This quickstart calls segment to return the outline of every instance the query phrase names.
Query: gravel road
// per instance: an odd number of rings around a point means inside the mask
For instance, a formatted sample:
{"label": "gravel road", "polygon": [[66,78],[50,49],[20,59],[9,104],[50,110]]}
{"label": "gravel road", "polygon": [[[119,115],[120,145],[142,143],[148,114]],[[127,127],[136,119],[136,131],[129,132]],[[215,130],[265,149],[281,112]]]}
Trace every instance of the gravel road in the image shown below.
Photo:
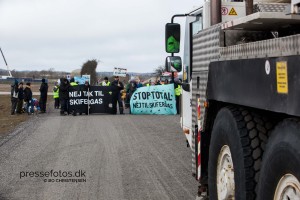
{"label": "gravel road", "polygon": [[[0,199],[10,199],[14,200],[25,199],[51,199],[55,200],[64,199],[103,199],[107,200],[130,199],[195,199],[197,188],[197,183],[191,175],[191,157],[190,150],[186,147],[185,140],[179,125],[179,116],[147,116],[119,115],[61,116],[57,110],[35,116],[28,122],[24,123],[0,142]],[[79,174],[78,170],[82,171],[81,177],[55,177],[59,172],[61,176],[66,175],[66,173]]]}

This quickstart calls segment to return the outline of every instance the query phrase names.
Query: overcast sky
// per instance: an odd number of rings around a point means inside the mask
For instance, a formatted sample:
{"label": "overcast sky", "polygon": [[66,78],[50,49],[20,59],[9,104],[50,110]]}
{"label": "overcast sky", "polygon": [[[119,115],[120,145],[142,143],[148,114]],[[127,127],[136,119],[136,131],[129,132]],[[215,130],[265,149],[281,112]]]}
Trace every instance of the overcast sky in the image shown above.
{"label": "overcast sky", "polygon": [[[164,32],[165,24],[170,22],[172,15],[185,13],[193,9],[193,7],[201,4],[202,0],[0,0],[0,45],[11,69],[22,70],[40,70],[52,68],[61,71],[70,71],[81,68],[82,64],[89,59],[96,59],[100,61],[98,66],[97,71],[112,71],[113,67],[127,68],[131,72],[151,72],[158,66],[163,64],[167,55],[164,50]],[[5,64],[2,58],[0,58],[0,68],[5,68]],[[185,20],[175,19],[176,22],[184,23]],[[181,38],[183,41],[183,34]]]}

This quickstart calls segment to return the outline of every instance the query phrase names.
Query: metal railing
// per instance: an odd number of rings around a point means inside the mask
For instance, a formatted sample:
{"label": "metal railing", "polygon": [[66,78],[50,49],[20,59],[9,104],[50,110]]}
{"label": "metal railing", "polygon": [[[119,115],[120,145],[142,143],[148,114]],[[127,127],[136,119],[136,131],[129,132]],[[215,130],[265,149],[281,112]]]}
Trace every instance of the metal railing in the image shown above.
{"label": "metal railing", "polygon": [[279,38],[259,41],[241,44],[227,47],[220,47],[220,59],[223,60],[241,59],[254,58],[273,57],[284,56],[299,55],[300,49],[300,34],[296,35]]}

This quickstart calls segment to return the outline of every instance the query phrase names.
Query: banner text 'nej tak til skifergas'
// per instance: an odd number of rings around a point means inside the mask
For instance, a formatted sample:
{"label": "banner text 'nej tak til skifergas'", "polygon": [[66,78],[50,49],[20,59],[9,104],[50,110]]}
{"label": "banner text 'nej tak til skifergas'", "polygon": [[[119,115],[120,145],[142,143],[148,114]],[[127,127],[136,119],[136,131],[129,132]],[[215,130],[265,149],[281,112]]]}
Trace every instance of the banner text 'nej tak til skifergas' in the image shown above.
{"label": "banner text 'nej tak til skifergas'", "polygon": [[88,103],[90,107],[89,113],[113,113],[112,105],[113,101],[113,95],[115,95],[116,91],[114,87],[108,86],[91,86],[88,88],[83,85],[77,85],[79,86],[74,86],[70,87],[69,94],[69,110],[71,111],[75,111],[78,113],[87,113],[88,109]]}

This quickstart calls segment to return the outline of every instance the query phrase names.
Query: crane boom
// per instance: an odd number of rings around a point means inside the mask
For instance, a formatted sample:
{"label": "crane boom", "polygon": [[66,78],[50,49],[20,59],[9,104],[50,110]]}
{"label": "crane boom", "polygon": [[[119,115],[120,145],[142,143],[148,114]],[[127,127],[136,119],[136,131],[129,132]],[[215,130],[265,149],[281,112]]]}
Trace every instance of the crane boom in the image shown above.
{"label": "crane boom", "polygon": [[1,53],[7,68],[8,74],[9,72],[9,77],[12,77],[11,70],[10,72],[9,67],[7,63],[4,55],[1,48],[0,49]]}

